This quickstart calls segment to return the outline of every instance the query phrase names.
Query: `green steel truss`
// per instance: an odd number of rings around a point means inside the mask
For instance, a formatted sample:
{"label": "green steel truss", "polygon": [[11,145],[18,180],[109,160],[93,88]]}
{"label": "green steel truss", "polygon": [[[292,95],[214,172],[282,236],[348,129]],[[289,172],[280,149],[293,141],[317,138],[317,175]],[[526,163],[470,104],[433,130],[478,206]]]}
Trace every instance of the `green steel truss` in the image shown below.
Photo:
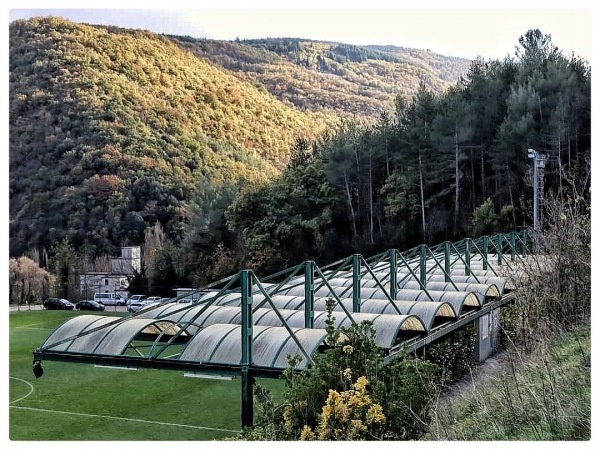
{"label": "green steel truss", "polygon": [[[356,254],[320,268],[314,261],[307,261],[260,279],[248,269],[173,299],[173,304],[188,297],[195,299],[210,291],[213,297],[191,302],[189,308],[202,306],[193,317],[181,323],[173,323],[158,333],[142,335],[139,329],[131,338],[124,349],[114,354],[100,354],[62,351],[61,347],[102,329],[137,319],[135,315],[124,317],[96,326],[92,325],[74,335],[65,337],[51,344],[43,344],[33,352],[34,361],[50,360],[143,368],[165,369],[242,376],[242,427],[252,426],[253,416],[252,384],[254,377],[279,377],[283,369],[275,367],[257,366],[253,359],[253,311],[266,305],[272,308],[309,365],[313,363],[313,357],[318,347],[306,349],[297,337],[297,331],[289,327],[273,302],[272,297],[294,286],[303,286],[305,328],[313,329],[315,292],[324,286],[353,324],[352,313],[361,312],[361,279],[369,276],[385,294],[386,299],[400,313],[395,301],[400,277],[416,281],[420,289],[432,300],[427,288],[427,276],[435,270],[441,270],[447,283],[458,292],[459,288],[452,279],[457,268],[478,282],[474,267],[499,275],[501,267],[512,264],[531,253],[533,241],[527,231],[462,240],[454,243],[446,242],[430,247],[423,244],[404,252],[393,249],[368,258]],[[241,358],[239,364],[223,364],[206,361],[186,361],[178,359],[190,338],[189,328],[194,318],[201,315],[220,298],[231,293],[240,293],[242,321],[240,328]],[[469,312],[453,322],[440,325],[425,336],[412,338],[392,349],[387,356],[389,360],[420,348],[512,300],[512,293],[487,303],[478,310]],[[352,278],[352,311],[348,310],[330,281],[337,277]],[[261,293],[264,299],[254,303],[253,294]]]}

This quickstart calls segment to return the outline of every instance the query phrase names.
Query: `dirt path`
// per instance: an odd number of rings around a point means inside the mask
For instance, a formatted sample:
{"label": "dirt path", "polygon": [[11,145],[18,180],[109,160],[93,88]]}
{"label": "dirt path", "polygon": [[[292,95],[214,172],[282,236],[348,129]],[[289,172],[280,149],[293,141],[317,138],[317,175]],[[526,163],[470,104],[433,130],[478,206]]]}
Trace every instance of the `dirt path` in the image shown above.
{"label": "dirt path", "polygon": [[439,398],[439,403],[442,404],[451,402],[454,398],[462,393],[467,391],[482,380],[491,375],[497,373],[504,368],[508,356],[504,350],[491,356],[482,363],[472,368],[470,375],[469,373],[448,390],[443,392]]}

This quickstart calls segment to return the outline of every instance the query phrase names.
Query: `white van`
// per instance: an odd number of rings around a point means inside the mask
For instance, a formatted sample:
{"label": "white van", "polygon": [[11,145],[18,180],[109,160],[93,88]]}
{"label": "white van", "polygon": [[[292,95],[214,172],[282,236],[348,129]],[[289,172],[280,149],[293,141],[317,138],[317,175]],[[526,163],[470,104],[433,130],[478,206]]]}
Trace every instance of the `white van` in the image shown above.
{"label": "white van", "polygon": [[94,300],[103,304],[106,306],[110,306],[114,305],[118,306],[122,306],[126,305],[126,299],[115,293],[94,293]]}

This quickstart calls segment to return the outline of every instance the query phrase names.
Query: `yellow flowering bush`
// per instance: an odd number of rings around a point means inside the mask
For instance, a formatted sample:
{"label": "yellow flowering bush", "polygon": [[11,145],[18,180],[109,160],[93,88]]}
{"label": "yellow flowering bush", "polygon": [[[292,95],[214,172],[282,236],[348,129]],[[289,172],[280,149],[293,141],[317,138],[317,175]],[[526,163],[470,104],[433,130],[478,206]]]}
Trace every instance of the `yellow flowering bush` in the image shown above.
{"label": "yellow flowering bush", "polygon": [[328,301],[329,322],[327,343],[331,346],[324,353],[315,355],[313,366],[300,372],[294,369],[301,357],[289,357],[289,369],[282,374],[286,384],[283,402],[279,405],[257,384],[255,390],[258,413],[252,433],[245,433],[242,437],[248,439],[279,440],[418,440],[427,430],[431,408],[436,395],[431,383],[437,369],[430,363],[409,357],[399,359],[386,363],[382,352],[375,344],[375,331],[369,322],[356,323],[341,331],[334,328],[331,312],[334,304]]}
{"label": "yellow flowering bush", "polygon": [[316,430],[320,440],[360,440],[376,437],[386,420],[381,405],[374,403],[367,391],[368,379],[362,375],[356,381],[351,388],[340,393],[335,390],[330,389],[329,394],[320,416],[320,420]]}
{"label": "yellow flowering bush", "polygon": [[301,433],[300,438],[301,441],[308,441],[315,440],[315,438],[316,438],[314,433],[309,426],[305,425],[304,426]]}

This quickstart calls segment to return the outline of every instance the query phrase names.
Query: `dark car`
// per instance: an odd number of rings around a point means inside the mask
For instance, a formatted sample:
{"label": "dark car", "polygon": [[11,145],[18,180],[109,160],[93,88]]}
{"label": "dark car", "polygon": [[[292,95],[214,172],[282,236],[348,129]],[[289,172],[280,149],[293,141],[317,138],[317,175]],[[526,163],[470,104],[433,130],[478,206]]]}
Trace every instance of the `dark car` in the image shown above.
{"label": "dark car", "polygon": [[75,308],[78,310],[101,311],[105,310],[105,305],[101,303],[91,300],[84,300],[77,303],[76,302]]}
{"label": "dark car", "polygon": [[48,310],[73,310],[76,306],[68,300],[61,298],[47,298],[43,303],[44,308]]}

